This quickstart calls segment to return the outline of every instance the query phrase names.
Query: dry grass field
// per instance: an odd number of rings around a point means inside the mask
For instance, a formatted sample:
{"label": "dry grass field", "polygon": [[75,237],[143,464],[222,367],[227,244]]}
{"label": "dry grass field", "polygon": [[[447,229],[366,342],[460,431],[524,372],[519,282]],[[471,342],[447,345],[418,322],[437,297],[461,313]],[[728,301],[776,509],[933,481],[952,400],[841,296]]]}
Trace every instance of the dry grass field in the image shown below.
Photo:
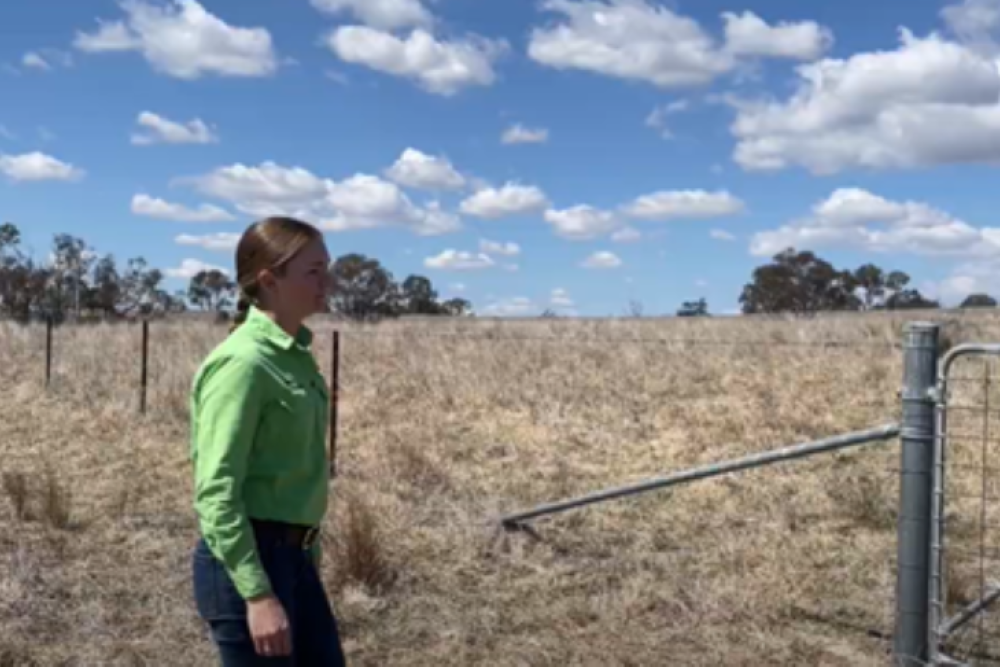
{"label": "dry grass field", "polygon": [[[338,479],[333,486],[324,567],[352,666],[749,665],[887,665],[889,643],[867,631],[892,632],[898,441],[871,445],[573,511],[535,522],[540,538],[499,532],[495,518],[505,512],[709,462],[899,420],[902,318],[865,316],[790,322],[741,319],[487,322],[413,322],[343,329]],[[226,332],[212,323],[155,323],[151,326],[149,412],[138,415],[140,328],[128,324],[57,329],[53,385],[44,389],[44,330],[0,323],[0,380],[4,391],[0,424],[0,665],[212,665],[215,658],[190,602],[189,553],[196,537],[187,454],[187,388],[199,361]],[[945,314],[947,342],[1000,341],[1000,320],[993,314]],[[982,573],[971,564],[948,581],[956,595],[979,584]],[[325,372],[329,365],[329,324],[320,324],[317,356]],[[968,506],[964,533],[980,547],[976,505]],[[981,451],[971,448],[966,462],[979,463]]]}

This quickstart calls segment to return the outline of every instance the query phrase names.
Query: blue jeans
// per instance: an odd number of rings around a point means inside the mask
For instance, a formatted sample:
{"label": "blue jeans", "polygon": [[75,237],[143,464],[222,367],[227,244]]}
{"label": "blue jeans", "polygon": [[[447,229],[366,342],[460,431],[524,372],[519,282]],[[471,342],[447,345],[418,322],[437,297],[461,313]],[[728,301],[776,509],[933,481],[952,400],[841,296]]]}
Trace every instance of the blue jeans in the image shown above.
{"label": "blue jeans", "polygon": [[289,620],[292,636],[292,654],[288,656],[263,656],[257,655],[247,621],[247,604],[237,591],[223,565],[210,551],[203,539],[199,539],[192,556],[193,592],[198,613],[208,626],[224,667],[270,666],[275,667],[342,667],[346,664],[340,642],[338,627],[321,579],[309,552],[294,546],[270,543],[265,539],[258,539],[258,552],[275,594],[281,603]]}

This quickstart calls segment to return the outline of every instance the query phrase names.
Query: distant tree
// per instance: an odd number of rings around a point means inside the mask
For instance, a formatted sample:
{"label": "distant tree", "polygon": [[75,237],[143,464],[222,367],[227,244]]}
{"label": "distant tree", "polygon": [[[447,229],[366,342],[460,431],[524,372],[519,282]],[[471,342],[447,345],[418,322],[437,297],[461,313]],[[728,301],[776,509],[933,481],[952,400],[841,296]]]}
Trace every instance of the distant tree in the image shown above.
{"label": "distant tree", "polygon": [[467,300],[455,297],[443,302],[440,306],[442,313],[451,316],[466,316],[472,314],[472,304]]}
{"label": "distant tree", "polygon": [[337,258],[330,268],[330,274],[333,286],[331,310],[351,319],[360,320],[370,320],[396,316],[400,313],[401,292],[391,273],[376,259],[367,257],[361,254],[352,253]]}
{"label": "distant tree", "polygon": [[191,279],[188,290],[188,299],[194,304],[203,310],[220,313],[227,309],[232,305],[235,295],[235,283],[224,273],[216,269],[200,271]]}
{"label": "distant tree", "polygon": [[745,314],[788,312],[798,314],[810,314],[820,311],[847,310],[859,310],[862,301],[855,295],[857,280],[851,271],[837,271],[831,264],[809,251],[799,251],[789,248],[773,257],[772,263],[754,269],[752,282],[746,285],[739,299]]}
{"label": "distant tree", "polygon": [[417,275],[411,275],[402,283],[400,305],[402,311],[408,314],[421,315],[434,315],[443,314],[442,307],[438,302],[438,296],[429,278]]}
{"label": "distant tree", "polygon": [[853,275],[855,284],[863,293],[863,302],[865,309],[871,310],[877,306],[885,296],[887,287],[887,277],[882,269],[873,264],[868,263],[856,269]]}
{"label": "distant tree", "polygon": [[688,301],[684,302],[677,312],[677,316],[682,317],[693,317],[708,316],[708,307],[706,299],[702,297],[696,301]]}
{"label": "distant tree", "polygon": [[994,308],[998,306],[996,299],[984,293],[976,293],[968,296],[960,305],[961,308]]}
{"label": "distant tree", "polygon": [[917,289],[904,289],[895,293],[887,299],[885,306],[886,310],[907,310],[936,309],[940,307],[939,302],[925,298]]}

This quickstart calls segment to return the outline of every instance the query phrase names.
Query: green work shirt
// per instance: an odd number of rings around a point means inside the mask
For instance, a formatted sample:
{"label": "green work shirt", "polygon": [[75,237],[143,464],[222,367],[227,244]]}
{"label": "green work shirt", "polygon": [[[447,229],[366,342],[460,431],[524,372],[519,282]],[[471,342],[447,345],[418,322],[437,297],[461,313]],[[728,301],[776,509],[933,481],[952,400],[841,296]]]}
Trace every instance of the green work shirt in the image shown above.
{"label": "green work shirt", "polygon": [[[209,354],[193,380],[191,400],[191,458],[194,476],[194,506],[203,538],[230,574],[237,590],[246,599],[272,591],[269,578],[262,566],[249,518],[273,520],[318,527],[327,509],[329,474],[325,446],[328,415],[328,390],[309,347],[314,335],[304,325],[294,338],[258,309],[252,307],[245,321]],[[316,540],[312,555],[318,559],[321,554]]]}

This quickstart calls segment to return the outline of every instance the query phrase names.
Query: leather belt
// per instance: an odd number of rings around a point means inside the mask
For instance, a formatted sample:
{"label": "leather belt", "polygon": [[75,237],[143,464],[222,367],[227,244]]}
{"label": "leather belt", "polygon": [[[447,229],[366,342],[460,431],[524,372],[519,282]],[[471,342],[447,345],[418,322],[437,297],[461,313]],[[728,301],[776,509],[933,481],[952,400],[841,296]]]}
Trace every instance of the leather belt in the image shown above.
{"label": "leather belt", "polygon": [[249,519],[257,536],[276,541],[282,545],[299,547],[305,550],[310,549],[319,537],[319,527],[301,525],[271,520]]}

